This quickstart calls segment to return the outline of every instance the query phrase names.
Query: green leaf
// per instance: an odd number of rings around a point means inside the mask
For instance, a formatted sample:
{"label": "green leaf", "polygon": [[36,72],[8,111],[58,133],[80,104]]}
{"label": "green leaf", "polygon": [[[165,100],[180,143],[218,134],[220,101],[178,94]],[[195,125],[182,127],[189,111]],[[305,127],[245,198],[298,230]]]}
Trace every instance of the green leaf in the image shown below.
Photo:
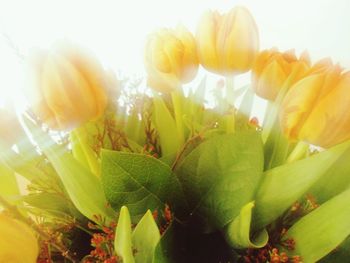
{"label": "green leaf", "polygon": [[198,146],[198,147],[185,157],[176,170],[177,175],[180,180],[193,215],[207,220],[214,226],[219,228],[223,227],[234,219],[240,213],[241,207],[253,200],[256,188],[262,174],[263,168],[263,155],[262,144],[259,133],[255,131],[245,131],[232,134],[220,135],[214,136]]}
{"label": "green leaf", "polygon": [[349,188],[350,186],[350,149],[348,149],[332,166],[312,187],[309,191],[310,194],[316,198],[318,204],[320,204],[326,201]]}
{"label": "green leaf", "polygon": [[350,237],[348,237],[345,241],[332,252],[325,257],[320,260],[320,263],[333,263],[338,262],[340,263],[347,262],[347,261],[350,257]]}
{"label": "green leaf", "polygon": [[152,263],[171,263],[186,262],[187,258],[186,251],[187,253],[186,240],[187,234],[184,228],[180,224],[175,221],[173,221],[161,238],[156,247],[153,258]]}
{"label": "green leaf", "polygon": [[131,221],[129,212],[127,207],[123,206],[120,211],[119,217],[116,229],[116,234],[114,244],[116,254],[121,258],[123,263],[134,263],[135,261],[134,257],[133,256],[132,246],[131,227]]}
{"label": "green leaf", "polygon": [[251,87],[248,86],[243,88],[246,88],[245,93],[242,99],[242,101],[239,107],[239,111],[242,115],[243,114],[249,118],[251,114],[253,106],[254,99],[255,93],[253,89]]}
{"label": "green leaf", "polygon": [[225,234],[227,242],[233,247],[240,249],[245,248],[259,248],[264,247],[267,243],[269,238],[268,234],[266,230],[264,230],[255,237],[254,240],[251,240],[251,228],[252,210],[254,206],[254,202],[250,202],[244,206],[241,210],[240,214],[225,228]]}
{"label": "green leaf", "polygon": [[326,202],[316,209],[296,222],[287,232],[287,238],[292,238],[295,242],[295,248],[292,253],[301,256],[303,262],[315,262],[319,260],[335,249],[350,235],[350,208],[349,204],[350,196],[350,189],[349,189]]}
{"label": "green leaf", "polygon": [[209,234],[204,234],[200,233],[193,228],[193,225],[186,226],[182,225],[175,221],[173,221],[162,237],[156,248],[153,263],[167,263],[190,262],[238,262],[238,255],[232,248],[228,246],[221,232],[217,231]]}
{"label": "green leaf", "polygon": [[254,226],[258,229],[267,225],[277,218],[296,201],[305,194],[316,181],[330,169],[334,166],[337,159],[348,149],[350,142],[346,142],[330,149],[296,162],[286,164],[267,171],[264,173],[263,178],[256,197],[256,208],[254,211]]}
{"label": "green leaf", "polygon": [[137,225],[133,232],[132,237],[132,241],[134,250],[136,251],[134,256],[136,263],[152,263],[154,251],[160,239],[160,233],[157,225],[150,210],[148,210]]}
{"label": "green leaf", "polygon": [[107,198],[114,209],[118,211],[123,205],[127,205],[132,216],[142,216],[148,209],[152,210],[164,207],[165,203],[169,205],[171,209],[175,211],[176,216],[180,217],[187,215],[188,211],[180,184],[177,178],[173,173],[169,166],[159,160],[149,156],[140,154],[103,150],[102,153],[102,182]]}
{"label": "green leaf", "polygon": [[169,164],[171,164],[175,158],[177,152],[181,147],[183,143],[178,135],[178,131],[175,119],[174,119],[169,110],[162,99],[162,98],[156,95],[153,99],[154,105],[154,120],[156,129],[159,135],[160,143],[162,152],[162,156],[166,157],[165,161]]}
{"label": "green leaf", "polygon": [[61,145],[56,144],[49,135],[43,132],[40,128],[36,126],[28,120],[25,121],[34,139],[40,148],[44,153],[55,169],[63,184],[70,198],[78,210],[84,215],[97,223],[101,223],[96,218],[96,214],[104,218],[108,221],[114,216],[113,211],[106,205],[108,204],[103,191],[101,183],[98,177],[89,170],[73,157],[71,153]]}
{"label": "green leaf", "polygon": [[70,201],[66,199],[62,196],[54,193],[36,193],[28,195],[22,197],[22,200],[30,205],[43,211],[46,213],[56,216],[61,216],[64,214],[68,214],[73,216],[78,219],[82,219],[83,217],[76,209]]}

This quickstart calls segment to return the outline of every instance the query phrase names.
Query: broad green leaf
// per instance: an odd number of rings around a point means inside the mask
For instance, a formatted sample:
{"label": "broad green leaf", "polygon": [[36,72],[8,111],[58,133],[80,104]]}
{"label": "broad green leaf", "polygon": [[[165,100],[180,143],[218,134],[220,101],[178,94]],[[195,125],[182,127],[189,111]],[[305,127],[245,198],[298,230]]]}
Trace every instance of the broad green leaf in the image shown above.
{"label": "broad green leaf", "polygon": [[265,229],[254,238],[254,240],[251,240],[251,228],[252,210],[254,207],[254,202],[250,202],[244,206],[241,210],[240,214],[230,223],[224,229],[227,242],[233,247],[240,249],[245,248],[259,248],[263,247],[267,244],[269,236]]}
{"label": "broad green leaf", "polygon": [[18,174],[30,181],[46,178],[46,175],[41,172],[36,166],[39,161],[40,157],[34,149],[34,154],[32,151],[21,153],[17,153],[12,150],[8,150],[0,149],[0,158],[7,166]]}
{"label": "broad green leaf", "polygon": [[318,262],[322,263],[340,263],[347,262],[347,261],[350,257],[350,237],[348,237],[345,241],[329,254],[323,258]]}
{"label": "broad green leaf", "polygon": [[287,232],[287,238],[292,238],[295,242],[295,248],[292,253],[302,257],[302,261],[306,263],[318,261],[340,245],[350,234],[350,208],[349,204],[350,196],[350,189],[349,189],[329,200],[313,211],[296,222]]}
{"label": "broad green leaf", "polygon": [[332,168],[327,171],[312,187],[308,192],[315,197],[318,203],[320,204],[328,200],[338,194],[344,191],[350,187],[350,148],[332,165]]}
{"label": "broad green leaf", "polygon": [[237,255],[233,249],[228,246],[221,232],[217,232],[209,234],[203,234],[193,229],[193,226],[184,226],[174,221],[173,221],[162,237],[156,248],[154,255],[153,263],[168,263],[191,262],[237,262]]}
{"label": "broad green leaf", "polygon": [[132,234],[132,238],[133,248],[135,252],[134,258],[136,263],[152,263],[154,252],[157,245],[160,239],[160,233],[157,225],[150,210],[149,209],[139,222],[134,230]]}
{"label": "broad green leaf", "polygon": [[171,263],[186,262],[188,259],[186,254],[187,252],[187,246],[186,242],[187,236],[186,230],[179,224],[175,221],[173,221],[166,231],[162,236],[155,249],[153,257],[152,263]]}
{"label": "broad green leaf", "polygon": [[220,135],[214,136],[201,144],[183,159],[176,170],[176,174],[180,180],[193,215],[197,217],[201,217],[208,221],[214,226],[219,228],[223,227],[234,219],[239,214],[242,207],[249,202],[253,200],[256,188],[262,174],[263,168],[263,157],[262,144],[259,133],[255,131],[245,131],[232,134]]}
{"label": "broad green leaf", "polygon": [[154,105],[154,116],[155,126],[159,136],[162,153],[162,156],[166,156],[166,163],[171,164],[175,157],[177,152],[181,147],[183,143],[178,135],[178,131],[175,119],[174,119],[169,110],[162,99],[162,98],[156,95],[153,99]]}
{"label": "broad green leaf", "polygon": [[46,213],[56,216],[61,216],[64,214],[68,214],[73,216],[78,219],[83,219],[83,217],[70,201],[60,195],[52,193],[36,193],[34,194],[30,194],[22,197],[21,201],[22,200],[30,205],[43,211]]}
{"label": "broad green leaf", "polygon": [[254,226],[258,229],[267,225],[277,218],[304,194],[308,191],[313,184],[330,169],[334,166],[339,157],[343,155],[350,145],[350,141],[342,144],[307,158],[291,163],[286,164],[267,171],[264,173],[263,178],[258,190],[256,198],[256,208],[254,211]]}
{"label": "broad green leaf", "polygon": [[109,207],[103,191],[101,183],[98,177],[76,160],[70,152],[61,145],[56,144],[49,135],[43,132],[40,128],[36,126],[27,119],[26,123],[34,139],[40,148],[44,153],[55,169],[63,184],[70,198],[76,207],[80,212],[91,220],[96,221],[96,214],[110,221],[114,214]]}
{"label": "broad green leaf", "polygon": [[121,258],[123,263],[134,263],[135,261],[134,256],[133,258],[132,242],[132,238],[131,221],[129,212],[127,207],[123,206],[120,211],[119,217],[117,225],[116,230],[114,245],[117,256]]}
{"label": "broad green leaf", "polygon": [[132,216],[142,216],[148,209],[152,210],[164,207],[165,204],[168,204],[178,217],[182,217],[188,213],[182,190],[179,182],[177,178],[173,173],[169,166],[159,160],[147,155],[106,150],[102,150],[102,182],[107,198],[114,209],[118,211],[123,205],[127,205]]}

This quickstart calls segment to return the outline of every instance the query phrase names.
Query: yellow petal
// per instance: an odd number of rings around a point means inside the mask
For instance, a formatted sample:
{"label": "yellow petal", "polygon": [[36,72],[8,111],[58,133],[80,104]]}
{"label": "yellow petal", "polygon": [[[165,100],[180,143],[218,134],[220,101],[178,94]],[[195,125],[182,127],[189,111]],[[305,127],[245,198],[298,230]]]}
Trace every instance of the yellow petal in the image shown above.
{"label": "yellow petal", "polygon": [[180,78],[182,83],[186,83],[191,81],[195,76],[197,74],[198,66],[198,60],[196,47],[195,40],[193,36],[187,29],[182,26],[178,26],[176,30],[176,35],[179,40],[183,43],[184,49],[184,53],[182,59],[182,63]]}
{"label": "yellow petal", "polygon": [[164,51],[163,45],[164,39],[157,35],[151,38],[150,41],[149,52],[151,53],[151,57],[149,59],[148,63],[154,64],[156,68],[160,71],[164,73],[169,73],[172,71],[172,67],[169,60],[167,55]]}
{"label": "yellow petal", "polygon": [[320,97],[304,125],[300,133],[300,137],[313,144],[324,147],[329,147],[342,142],[350,138],[350,113],[349,109],[350,101],[350,94],[349,90],[350,86],[350,73],[346,73],[334,83],[327,93]]}
{"label": "yellow petal", "polygon": [[301,80],[291,87],[287,94],[283,100],[280,113],[280,122],[282,129],[288,138],[293,139],[300,139],[300,131],[315,105],[317,101],[319,92],[322,88],[324,80],[324,75],[320,74],[315,74],[317,75],[312,75]]}
{"label": "yellow petal", "polygon": [[176,38],[174,32],[167,32],[161,35],[161,36],[163,43],[163,49],[168,59],[171,66],[171,72],[173,73],[180,78],[181,72],[182,63],[182,59],[184,55],[184,46],[180,40]]}
{"label": "yellow petal", "polygon": [[207,69],[211,71],[218,72],[219,70],[219,63],[216,48],[216,35],[219,19],[212,11],[208,11],[204,13],[199,22],[196,35],[196,39],[198,55],[200,63]]}
{"label": "yellow petal", "polygon": [[274,100],[278,94],[278,93],[282,87],[287,77],[280,65],[275,61],[274,61],[268,65],[264,70],[261,75],[258,82],[256,93],[260,96],[266,99],[270,100]]}
{"label": "yellow petal", "polygon": [[13,263],[35,263],[39,253],[39,249],[38,242],[32,230],[26,225],[14,219],[8,217],[4,215],[0,214],[0,262]]}
{"label": "yellow petal", "polygon": [[[218,38],[224,43],[219,46],[224,46],[222,56],[218,56],[222,59],[223,70],[228,73],[240,73],[248,71],[251,68],[258,51],[259,46],[258,33],[257,27],[253,18],[247,9],[243,7],[235,7],[226,18],[223,23],[228,25],[223,25],[222,30],[220,29]],[[221,40],[226,34],[226,40]],[[224,31],[229,30],[229,33]]]}

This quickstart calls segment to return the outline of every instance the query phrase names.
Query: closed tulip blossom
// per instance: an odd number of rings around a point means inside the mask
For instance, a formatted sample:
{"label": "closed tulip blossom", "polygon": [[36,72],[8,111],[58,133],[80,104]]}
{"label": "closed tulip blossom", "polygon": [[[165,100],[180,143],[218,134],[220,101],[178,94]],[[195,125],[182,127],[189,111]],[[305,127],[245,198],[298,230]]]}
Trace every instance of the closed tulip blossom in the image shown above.
{"label": "closed tulip blossom", "polygon": [[194,37],[187,29],[182,26],[178,26],[175,30],[169,29],[162,29],[150,35],[148,38],[145,49],[145,65],[148,76],[147,77],[147,81],[149,86],[154,89],[161,92],[170,92],[176,90],[183,84],[190,82],[196,76],[198,68],[198,61],[196,47]]}
{"label": "closed tulip blossom", "polygon": [[288,85],[291,85],[303,77],[310,68],[310,62],[307,53],[303,53],[299,59],[293,51],[280,52],[276,49],[271,49],[260,52],[255,61],[252,70],[252,86],[258,96],[271,101],[275,100],[279,92],[288,78],[290,80]]}
{"label": "closed tulip blossom", "polygon": [[221,14],[216,11],[208,11],[204,13],[198,25],[196,37],[199,59],[201,65],[209,71],[223,75],[231,75],[245,72],[251,69],[259,48],[259,39],[257,26],[250,12],[245,7],[236,7],[226,14]]}
{"label": "closed tulip blossom", "polygon": [[78,126],[90,120],[94,120],[103,114],[107,103],[106,88],[104,76],[105,73],[102,67],[96,59],[80,49],[72,47],[60,47],[52,51],[35,55],[33,60],[34,68],[34,83],[32,103],[32,108],[35,114],[52,129],[69,130]]}
{"label": "closed tulip blossom", "polygon": [[13,263],[35,263],[39,253],[39,249],[38,242],[33,232],[30,227],[21,222],[18,221],[2,214],[0,214],[0,262]]}
{"label": "closed tulip blossom", "polygon": [[302,140],[321,147],[327,148],[350,139],[350,113],[349,109],[350,101],[350,72],[342,72],[342,68],[337,65],[331,65],[326,61],[322,61],[310,70],[311,74],[297,82],[289,91],[283,101],[280,116],[280,123],[285,134],[292,140]]}

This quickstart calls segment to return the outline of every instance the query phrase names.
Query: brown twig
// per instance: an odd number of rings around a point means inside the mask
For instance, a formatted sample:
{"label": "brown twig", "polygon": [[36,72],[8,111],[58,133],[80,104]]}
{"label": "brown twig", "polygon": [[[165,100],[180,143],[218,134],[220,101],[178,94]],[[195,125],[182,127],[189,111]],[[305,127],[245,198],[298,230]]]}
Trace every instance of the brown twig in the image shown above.
{"label": "brown twig", "polygon": [[[1,196],[0,197],[0,204],[1,204],[11,213],[15,216],[15,218],[23,222],[32,227],[35,232],[36,232],[42,237],[47,240],[51,240],[50,236],[37,226],[34,221],[29,218],[26,217],[21,214],[17,207],[11,204],[7,201]],[[75,257],[64,245],[52,242],[53,243],[50,243],[54,248],[61,252],[62,256],[63,256],[69,260],[74,263],[79,261],[75,258]]]}

